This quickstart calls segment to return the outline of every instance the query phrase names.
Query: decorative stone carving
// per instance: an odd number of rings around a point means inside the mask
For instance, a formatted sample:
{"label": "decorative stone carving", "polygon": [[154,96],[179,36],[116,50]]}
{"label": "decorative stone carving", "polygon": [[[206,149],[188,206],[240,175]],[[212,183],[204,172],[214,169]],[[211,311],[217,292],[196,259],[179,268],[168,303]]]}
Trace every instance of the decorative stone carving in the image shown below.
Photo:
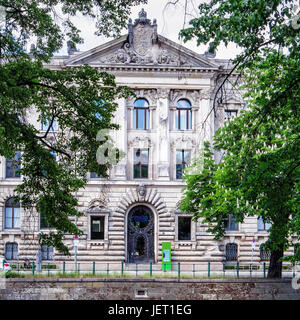
{"label": "decorative stone carving", "polygon": [[144,135],[140,135],[142,136],[137,136],[133,138],[133,139],[129,141],[129,146],[135,148],[150,148],[152,145],[151,139],[148,137]]}
{"label": "decorative stone carving", "polygon": [[160,98],[165,99],[169,97],[169,94],[170,90],[165,88],[160,88],[158,89],[157,90],[157,98]]}
{"label": "decorative stone carving", "polygon": [[127,105],[128,107],[133,106],[136,99],[139,98],[143,98],[147,99],[151,106],[156,106],[157,102],[157,90],[155,89],[142,89],[138,90],[131,90],[135,93],[136,97],[131,97],[127,99]]}
{"label": "decorative stone carving", "polygon": [[210,99],[212,94],[212,90],[210,89],[204,89],[202,90],[201,91],[201,99]]}
{"label": "decorative stone carving", "polygon": [[138,193],[141,197],[145,197],[147,190],[146,191],[146,186],[145,184],[141,184],[137,187],[137,191]]}
{"label": "decorative stone carving", "polygon": [[170,93],[170,100],[172,105],[176,105],[177,101],[180,99],[188,99],[191,103],[193,108],[199,105],[199,100],[200,100],[202,96],[201,97],[202,90],[171,90]]}
{"label": "decorative stone carving", "polygon": [[110,55],[103,58],[100,62],[105,63],[130,64],[149,65],[147,64],[161,65],[184,66],[197,66],[197,63],[196,63],[190,59],[188,61],[181,53],[175,54],[165,47],[160,47],[157,45],[158,41],[157,26],[156,19],[153,20],[153,25],[147,17],[146,13],[143,8],[139,14],[139,18],[135,20],[134,26],[130,18],[128,25],[128,37],[127,42]]}
{"label": "decorative stone carving", "polygon": [[171,147],[174,148],[179,148],[186,149],[193,148],[196,146],[196,142],[194,138],[190,136],[186,136],[184,135],[175,139],[171,142]]}

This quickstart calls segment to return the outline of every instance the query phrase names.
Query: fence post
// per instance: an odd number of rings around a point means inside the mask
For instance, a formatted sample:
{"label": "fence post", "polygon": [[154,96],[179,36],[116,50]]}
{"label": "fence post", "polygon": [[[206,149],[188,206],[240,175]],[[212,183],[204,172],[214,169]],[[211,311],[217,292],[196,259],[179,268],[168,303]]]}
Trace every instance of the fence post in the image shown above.
{"label": "fence post", "polygon": [[264,261],[263,266],[264,279],[266,276],[266,264]]}
{"label": "fence post", "polygon": [[121,265],[121,274],[123,277],[124,269],[124,263],[122,260]]}
{"label": "fence post", "polygon": [[236,266],[237,270],[237,278],[239,278],[239,263],[238,261]]}
{"label": "fence post", "polygon": [[180,262],[178,262],[178,278],[180,278]]}
{"label": "fence post", "polygon": [[78,274],[80,274],[80,263],[78,263]]}
{"label": "fence post", "polygon": [[250,265],[250,276],[252,279],[252,262]]}
{"label": "fence post", "polygon": [[93,262],[93,275],[95,275],[95,262]]}
{"label": "fence post", "polygon": [[107,263],[107,275],[109,275],[109,263]]}
{"label": "fence post", "polygon": [[152,277],[152,262],[150,262],[150,277]]}
{"label": "fence post", "polygon": [[65,261],[63,261],[63,274],[65,274]]}
{"label": "fence post", "polygon": [[34,268],[35,270],[34,262],[32,262],[32,273],[34,276],[34,270],[35,272]]}
{"label": "fence post", "polygon": [[210,262],[208,262],[208,277],[210,277]]}
{"label": "fence post", "polygon": [[193,279],[195,276],[195,264],[193,264]]}
{"label": "fence post", "polygon": [[48,278],[49,276],[49,261],[48,263]]}
{"label": "fence post", "polygon": [[138,275],[138,264],[136,262],[136,278]]}

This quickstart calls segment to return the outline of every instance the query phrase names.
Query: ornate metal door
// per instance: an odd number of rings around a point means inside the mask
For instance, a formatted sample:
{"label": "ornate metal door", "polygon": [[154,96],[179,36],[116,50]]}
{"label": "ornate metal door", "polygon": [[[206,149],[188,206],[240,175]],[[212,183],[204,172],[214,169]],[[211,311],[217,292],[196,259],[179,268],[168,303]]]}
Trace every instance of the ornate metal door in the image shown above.
{"label": "ornate metal door", "polygon": [[153,212],[148,207],[140,205],[135,207],[129,212],[127,222],[127,243],[128,257],[127,261],[130,263],[145,263],[154,262],[154,219]]}

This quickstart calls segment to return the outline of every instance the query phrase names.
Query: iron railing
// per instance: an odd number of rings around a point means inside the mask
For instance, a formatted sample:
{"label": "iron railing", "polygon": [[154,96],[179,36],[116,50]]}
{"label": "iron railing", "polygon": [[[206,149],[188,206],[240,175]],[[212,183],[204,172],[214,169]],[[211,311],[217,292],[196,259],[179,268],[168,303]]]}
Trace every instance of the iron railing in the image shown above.
{"label": "iron railing", "polygon": [[[134,277],[189,278],[266,278],[269,266],[267,262],[254,263],[228,262],[219,263],[213,262],[193,263],[173,262],[171,266],[171,270],[167,270],[167,264],[161,263],[149,263],[145,264],[118,262],[98,262],[94,261],[88,262],[59,261],[43,262],[39,271],[34,261],[25,264],[20,262],[10,263],[13,272],[26,275],[59,276],[88,276],[111,277]],[[300,273],[300,263],[293,264],[285,262],[283,265],[282,277],[289,278],[295,277],[296,273]]]}

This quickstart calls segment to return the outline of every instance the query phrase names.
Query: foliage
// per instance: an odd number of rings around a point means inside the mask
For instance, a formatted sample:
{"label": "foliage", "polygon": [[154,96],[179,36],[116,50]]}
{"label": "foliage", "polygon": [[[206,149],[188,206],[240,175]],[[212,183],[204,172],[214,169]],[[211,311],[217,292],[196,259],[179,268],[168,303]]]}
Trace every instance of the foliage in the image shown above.
{"label": "foliage", "polygon": [[[198,43],[209,43],[210,49],[214,51],[221,42],[227,44],[232,41],[244,50],[234,61],[232,70],[225,70],[225,81],[235,69],[242,74],[244,84],[242,90],[246,89],[245,99],[247,103],[247,109],[240,112],[240,116],[229,122],[216,132],[214,139],[214,149],[225,153],[222,162],[205,171],[197,176],[185,176],[187,183],[182,210],[193,213],[195,218],[202,217],[211,226],[210,230],[219,238],[224,235],[224,221],[229,214],[234,214],[236,222],[243,222],[246,216],[261,216],[265,222],[272,223],[266,248],[272,252],[268,277],[281,277],[282,264],[281,260],[284,250],[294,246],[295,240],[300,238],[300,207],[299,202],[300,174],[300,139],[299,134],[300,76],[299,31],[295,23],[297,19],[294,8],[295,1],[282,0],[264,1],[222,1],[214,0],[199,6],[200,17],[190,21],[191,27],[180,32],[186,41],[196,36]],[[299,248],[291,260],[299,259],[300,253]],[[205,163],[211,163],[211,155],[206,154]],[[211,184],[207,185],[207,178],[210,177]]]}
{"label": "foliage", "polygon": [[[106,177],[109,164],[99,165],[96,160],[97,149],[106,141],[97,141],[97,134],[100,129],[115,130],[119,127],[111,122],[117,107],[116,99],[130,96],[131,93],[126,87],[116,87],[114,76],[86,66],[54,70],[44,64],[49,63],[55,51],[59,50],[65,41],[69,40],[74,48],[76,43],[81,43],[80,32],[72,22],[72,17],[79,14],[97,19],[98,32],[107,35],[117,35],[125,25],[130,13],[131,6],[146,2],[143,0],[115,1],[79,0],[39,0],[35,1],[15,0],[0,0],[0,7],[5,8],[6,18],[4,26],[0,32],[0,155],[11,159],[17,150],[21,150],[21,172],[23,179],[15,191],[27,215],[34,210],[45,215],[47,223],[55,230],[47,234],[41,234],[40,241],[42,245],[53,245],[60,251],[68,255],[68,249],[62,242],[64,234],[83,234],[69,218],[83,214],[77,210],[78,202],[76,192],[85,186],[87,171],[95,172]],[[47,126],[43,132],[30,120],[34,120]],[[36,45],[31,50],[30,54],[25,50],[25,46],[36,41]],[[59,128],[57,132],[52,128],[56,122]],[[120,152],[115,150],[119,159]]]}

